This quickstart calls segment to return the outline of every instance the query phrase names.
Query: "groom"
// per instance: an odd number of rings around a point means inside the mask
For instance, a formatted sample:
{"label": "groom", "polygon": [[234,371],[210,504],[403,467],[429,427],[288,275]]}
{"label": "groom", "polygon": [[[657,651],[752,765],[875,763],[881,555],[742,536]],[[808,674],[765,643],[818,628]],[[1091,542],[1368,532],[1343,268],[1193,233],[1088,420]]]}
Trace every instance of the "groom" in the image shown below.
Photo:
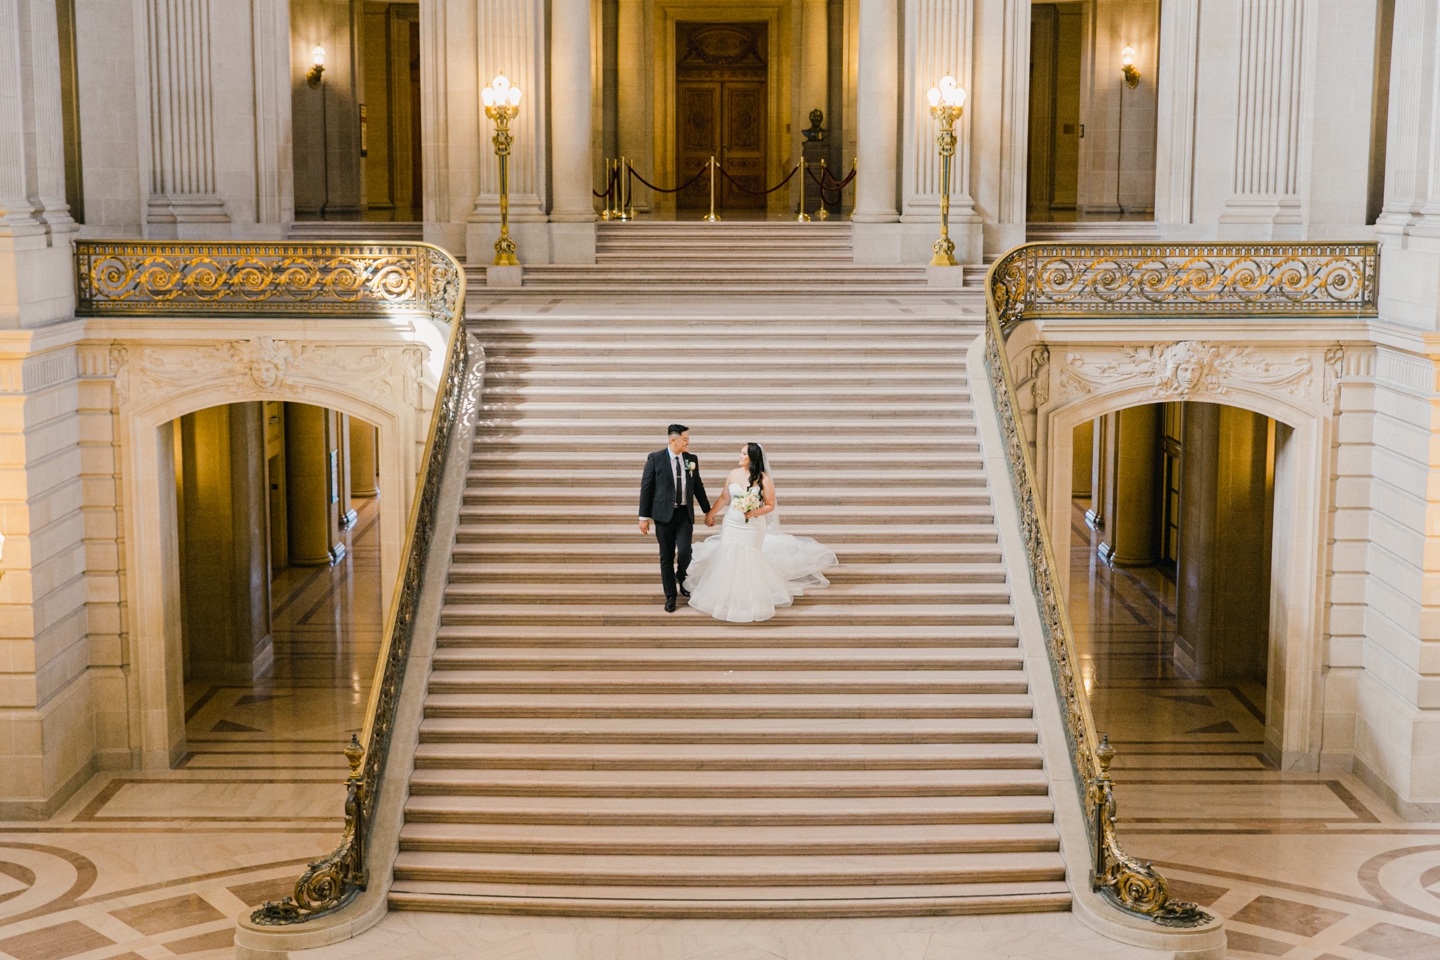
{"label": "groom", "polygon": [[[708,516],[711,506],[700,476],[697,457],[688,452],[689,436],[688,427],[672,423],[668,429],[668,447],[648,455],[642,477],[639,510],[639,531],[648,535],[653,520],[660,551],[661,576],[666,597],[665,612],[675,612],[677,603],[677,589],[687,597],[689,593],[683,586],[692,555],[693,507],[697,501]],[[714,524],[707,516],[707,524]]]}

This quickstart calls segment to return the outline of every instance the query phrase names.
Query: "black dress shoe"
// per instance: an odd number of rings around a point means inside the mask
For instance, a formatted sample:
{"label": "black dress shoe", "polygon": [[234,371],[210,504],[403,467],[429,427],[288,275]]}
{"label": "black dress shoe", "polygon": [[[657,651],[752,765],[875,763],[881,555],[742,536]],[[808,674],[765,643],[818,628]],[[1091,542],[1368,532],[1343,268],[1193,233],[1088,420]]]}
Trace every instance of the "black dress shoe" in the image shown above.
{"label": "black dress shoe", "polygon": [[664,609],[667,612],[676,612],[677,602],[675,597],[667,597]]}
{"label": "black dress shoe", "polygon": [[687,598],[691,596],[690,592],[684,587],[682,586],[678,588],[680,594]]}

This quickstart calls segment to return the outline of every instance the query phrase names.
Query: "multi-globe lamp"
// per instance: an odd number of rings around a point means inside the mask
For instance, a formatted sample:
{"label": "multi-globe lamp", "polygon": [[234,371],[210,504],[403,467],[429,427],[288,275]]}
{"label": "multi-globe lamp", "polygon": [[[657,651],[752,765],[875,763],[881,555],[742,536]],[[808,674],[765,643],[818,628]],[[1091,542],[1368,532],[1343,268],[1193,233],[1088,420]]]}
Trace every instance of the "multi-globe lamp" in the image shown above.
{"label": "multi-globe lamp", "polygon": [[496,132],[492,140],[499,164],[499,205],[501,221],[499,238],[495,244],[494,266],[519,266],[515,241],[510,237],[508,222],[508,164],[513,138],[509,131],[509,124],[518,114],[522,91],[512,83],[501,73],[481,93],[486,116],[495,122]]}
{"label": "multi-globe lamp", "polygon": [[954,124],[963,114],[966,92],[952,76],[947,75],[928,91],[928,100],[932,116],[940,122],[940,132],[937,136],[941,160],[940,204],[941,222],[940,236],[932,247],[934,253],[930,266],[955,266],[954,243],[949,236],[948,223],[953,158],[956,144]]}

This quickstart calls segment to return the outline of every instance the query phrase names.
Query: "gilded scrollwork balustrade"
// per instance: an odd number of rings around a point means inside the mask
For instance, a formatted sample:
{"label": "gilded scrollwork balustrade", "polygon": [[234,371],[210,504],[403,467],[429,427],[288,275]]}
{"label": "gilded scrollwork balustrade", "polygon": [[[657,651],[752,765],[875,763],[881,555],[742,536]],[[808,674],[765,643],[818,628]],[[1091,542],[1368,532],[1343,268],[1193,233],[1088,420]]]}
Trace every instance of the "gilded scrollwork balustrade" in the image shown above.
{"label": "gilded scrollwork balustrade", "polygon": [[1171,898],[1164,878],[1149,864],[1126,854],[1116,835],[1116,801],[1109,769],[1115,753],[1107,738],[1098,735],[1080,673],[1080,663],[1035,482],[1036,472],[1018,415],[1019,400],[1003,343],[1021,321],[1054,317],[1086,317],[1115,320],[1206,316],[1335,317],[1375,316],[1379,249],[1370,243],[1307,243],[1303,244],[1027,244],[1004,255],[988,271],[985,354],[1018,507],[1027,560],[1062,709],[1077,786],[1084,801],[1092,850],[1091,887],[1124,911],[1168,927],[1199,927],[1214,919],[1197,905]]}
{"label": "gilded scrollwork balustrade", "polygon": [[450,450],[452,427],[461,412],[470,360],[463,320],[465,285],[463,268],[443,249],[425,244],[82,242],[76,244],[77,312],[78,316],[351,318],[385,316],[426,316],[450,327],[448,349],[410,515],[399,573],[362,730],[343,751],[349,763],[342,840],[331,854],[311,864],[297,881],[293,895],[254,910],[251,921],[262,926],[305,922],[341,909],[367,886],[366,847],[393,729],[397,702],[414,635],[416,607],[435,526],[441,480]]}
{"label": "gilded scrollwork balustrade", "polygon": [[1325,317],[1374,316],[1378,286],[1378,249],[1376,243],[1308,243],[1127,244],[1031,243],[1012,250],[992,266],[988,284],[1002,332],[1007,336],[1020,320],[1051,317],[1164,318],[1210,316]]}

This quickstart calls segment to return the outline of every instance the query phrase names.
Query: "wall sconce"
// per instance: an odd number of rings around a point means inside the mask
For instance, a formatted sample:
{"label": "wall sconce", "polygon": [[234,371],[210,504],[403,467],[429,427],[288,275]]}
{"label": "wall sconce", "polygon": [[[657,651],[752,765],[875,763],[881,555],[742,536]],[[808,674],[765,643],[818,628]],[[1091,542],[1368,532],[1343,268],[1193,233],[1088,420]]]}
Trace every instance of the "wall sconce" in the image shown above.
{"label": "wall sconce", "polygon": [[1131,46],[1127,45],[1122,49],[1121,59],[1122,65],[1122,76],[1127,87],[1134,90],[1140,82],[1140,74],[1134,65],[1135,52]]}
{"label": "wall sconce", "polygon": [[321,82],[324,71],[325,51],[322,46],[316,45],[312,51],[313,65],[306,75],[306,80],[309,87],[314,88],[318,87]]}

